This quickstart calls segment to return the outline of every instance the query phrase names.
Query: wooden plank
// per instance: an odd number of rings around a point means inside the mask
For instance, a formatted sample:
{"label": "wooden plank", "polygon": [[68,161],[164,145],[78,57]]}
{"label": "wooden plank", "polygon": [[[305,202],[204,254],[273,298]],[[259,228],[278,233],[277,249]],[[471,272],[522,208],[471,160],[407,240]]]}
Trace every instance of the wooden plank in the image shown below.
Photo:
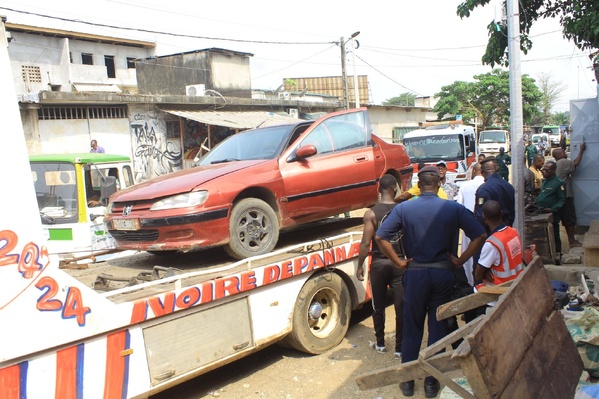
{"label": "wooden plank", "polygon": [[454,300],[438,307],[437,310],[436,316],[439,321],[456,315],[464,313],[469,310],[483,306],[490,302],[496,301],[500,295],[494,294],[483,294],[475,293],[477,294],[472,294],[465,297]]}
{"label": "wooden plank", "polygon": [[425,359],[438,352],[444,349],[448,346],[470,334],[475,328],[485,317],[480,317],[473,320],[467,324],[461,327],[457,330],[451,333],[444,338],[431,345],[424,349],[419,353],[419,357]]}
{"label": "wooden plank", "polygon": [[513,280],[497,286],[489,286],[483,287],[484,289],[473,294],[455,300],[442,305],[437,308],[437,320],[441,320],[485,305],[490,302],[496,301],[500,295],[506,292],[508,287],[516,280]]}
{"label": "wooden plank", "polygon": [[469,342],[473,356],[478,365],[483,383],[489,394],[474,391],[475,396],[480,397],[492,396],[496,397],[503,391],[510,381],[512,375],[524,357],[534,338],[545,323],[545,318],[552,313],[554,302],[554,296],[553,291],[539,257],[535,257],[533,261],[518,278],[516,284],[512,285],[506,294],[501,296],[497,304],[487,316],[485,322],[479,325],[467,338]]}
{"label": "wooden plank", "polygon": [[545,325],[539,332],[534,339],[531,346],[526,355],[516,370],[507,387],[499,397],[504,399],[517,398],[553,398],[557,399],[574,397],[578,382],[583,368],[583,364],[574,342],[569,333],[561,315],[557,312],[553,312]]}
{"label": "wooden plank", "polygon": [[[422,368],[418,360],[407,362],[407,363],[361,374],[355,380],[358,386],[362,390],[367,390],[389,385],[397,384],[401,382],[423,378],[430,374]],[[430,365],[441,372],[446,373],[461,369],[457,360],[452,360],[452,355],[453,351],[449,351],[431,357],[427,360]]]}
{"label": "wooden plank", "polygon": [[461,386],[455,382],[448,376],[435,368],[426,360],[422,358],[419,358],[419,362],[424,370],[429,372],[432,376],[436,378],[444,385],[448,387],[463,398],[470,399],[477,399],[465,389]]}

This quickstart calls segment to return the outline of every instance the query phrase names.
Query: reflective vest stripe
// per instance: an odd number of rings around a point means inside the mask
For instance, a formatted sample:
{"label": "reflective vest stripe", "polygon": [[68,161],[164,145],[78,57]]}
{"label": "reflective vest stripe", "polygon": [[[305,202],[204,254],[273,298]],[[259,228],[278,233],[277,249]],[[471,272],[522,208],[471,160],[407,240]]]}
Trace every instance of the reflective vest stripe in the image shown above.
{"label": "reflective vest stripe", "polygon": [[496,266],[492,266],[492,270],[493,274],[499,278],[504,279],[509,278],[515,276],[523,270],[523,265],[524,264],[520,263],[513,268],[514,269],[510,268],[510,258],[507,253],[504,243],[498,238],[492,235],[486,239],[499,250],[501,259],[500,264]]}

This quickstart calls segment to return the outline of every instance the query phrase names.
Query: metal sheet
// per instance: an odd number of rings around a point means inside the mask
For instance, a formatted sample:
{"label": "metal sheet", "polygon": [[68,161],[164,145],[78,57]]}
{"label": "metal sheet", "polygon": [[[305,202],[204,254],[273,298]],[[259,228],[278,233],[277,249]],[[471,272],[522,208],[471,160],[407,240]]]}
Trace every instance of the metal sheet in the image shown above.
{"label": "metal sheet", "polygon": [[599,106],[597,97],[589,99],[574,100],[570,101],[570,112],[572,123],[572,128],[569,159],[575,159],[579,152],[579,145],[584,141],[586,148],[580,164],[572,175],[574,198],[578,226],[590,226],[592,220],[599,219],[599,204],[598,197],[599,175],[597,171],[599,167]]}
{"label": "metal sheet", "polygon": [[263,111],[232,112],[206,111],[195,111],[181,110],[165,109],[162,111],[181,117],[210,125],[223,126],[236,129],[249,129],[259,127],[278,125],[297,122],[299,119],[271,112]]}

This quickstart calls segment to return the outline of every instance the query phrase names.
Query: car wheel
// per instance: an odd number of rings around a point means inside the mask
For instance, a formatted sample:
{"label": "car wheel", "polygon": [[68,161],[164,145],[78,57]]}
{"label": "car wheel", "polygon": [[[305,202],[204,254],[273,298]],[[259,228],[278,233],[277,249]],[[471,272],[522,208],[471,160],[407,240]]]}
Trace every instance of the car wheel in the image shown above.
{"label": "car wheel", "polygon": [[229,224],[230,230],[230,241],[224,248],[228,255],[236,259],[244,259],[253,256],[264,254],[273,250],[279,238],[279,228],[277,215],[273,209],[265,202],[261,200],[253,198],[246,198],[234,205],[231,212]]}
{"label": "car wheel", "polygon": [[283,343],[308,354],[320,354],[334,347],[340,343],[348,330],[351,313],[351,302],[348,288],[340,276],[332,272],[327,272],[316,276],[308,280],[302,288],[296,302],[292,318],[292,332],[284,339]]}

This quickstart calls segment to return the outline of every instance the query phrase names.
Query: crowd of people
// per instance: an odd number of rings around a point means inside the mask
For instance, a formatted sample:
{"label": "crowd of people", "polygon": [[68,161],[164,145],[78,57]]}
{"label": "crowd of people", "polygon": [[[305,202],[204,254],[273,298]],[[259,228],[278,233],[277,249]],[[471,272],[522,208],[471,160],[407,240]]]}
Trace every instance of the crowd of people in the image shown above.
{"label": "crowd of people", "polygon": [[[476,292],[483,285],[495,285],[515,279],[525,268],[523,240],[513,226],[516,214],[516,189],[509,181],[509,166],[513,160],[502,147],[498,155],[485,157],[482,153],[467,171],[468,180],[459,187],[447,175],[447,164],[442,161],[434,165],[419,164],[417,169],[418,181],[410,190],[397,195],[397,181],[388,174],[379,181],[380,202],[364,214],[364,228],[358,261],[357,278],[368,280],[372,291],[373,321],[376,339],[369,344],[377,352],[386,353],[385,332],[385,296],[391,290],[395,312],[395,347],[394,356],[404,363],[417,360],[427,323],[428,347],[458,328],[449,320],[436,320],[437,308],[455,298]],[[524,153],[526,157],[523,187],[526,207],[533,206],[539,212],[552,213],[557,252],[561,254],[560,223],[565,229],[570,247],[581,246],[574,236],[576,220],[573,198],[571,175],[580,164],[585,147],[583,143],[575,160],[569,160],[564,149],[558,147],[552,151],[553,160],[548,160],[529,141]],[[427,376],[424,382],[425,398],[435,398],[438,394],[441,385],[433,376]],[[413,380],[400,383],[403,396],[414,396],[415,384]],[[463,315],[463,320],[467,322],[485,313],[487,305]],[[369,255],[371,259],[368,269],[364,266]],[[457,249],[461,233],[461,248]]]}

